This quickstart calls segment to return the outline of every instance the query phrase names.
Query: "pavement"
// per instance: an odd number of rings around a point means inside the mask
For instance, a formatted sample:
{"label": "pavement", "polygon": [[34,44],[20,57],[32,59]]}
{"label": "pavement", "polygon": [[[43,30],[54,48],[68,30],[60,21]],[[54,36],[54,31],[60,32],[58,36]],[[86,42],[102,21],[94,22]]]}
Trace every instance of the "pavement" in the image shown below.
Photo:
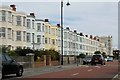
{"label": "pavement", "polygon": [[24,69],[24,72],[22,77],[27,77],[36,75],[48,73],[53,72],[65,70],[73,68],[76,68],[84,65],[71,64],[67,65],[63,65],[55,66],[48,66],[36,68],[28,68]]}
{"label": "pavement", "polygon": [[[70,65],[66,64],[68,65],[64,65],[52,66],[47,66],[35,68],[26,68],[25,67],[24,72],[22,77],[14,77],[16,76],[11,77],[7,77],[4,79],[1,80],[16,80],[22,78],[29,78],[29,77],[38,75],[48,73],[60,71],[71,69],[78,68],[83,66],[87,67],[90,65],[82,65],[78,64],[80,65],[74,64],[68,64]],[[118,76],[118,75],[114,77],[115,78],[119,77]],[[117,79],[112,79],[115,80]]]}
{"label": "pavement", "polygon": [[84,65],[71,64],[67,65],[69,64],[66,65],[62,65],[54,66],[46,66],[35,68],[26,68],[25,67],[24,72],[22,77],[15,77],[17,76],[13,74],[5,76],[4,79],[1,80],[17,80],[18,79],[19,80],[21,78],[30,78],[28,77],[33,76],[47,73],[61,71],[75,68],[82,66]]}

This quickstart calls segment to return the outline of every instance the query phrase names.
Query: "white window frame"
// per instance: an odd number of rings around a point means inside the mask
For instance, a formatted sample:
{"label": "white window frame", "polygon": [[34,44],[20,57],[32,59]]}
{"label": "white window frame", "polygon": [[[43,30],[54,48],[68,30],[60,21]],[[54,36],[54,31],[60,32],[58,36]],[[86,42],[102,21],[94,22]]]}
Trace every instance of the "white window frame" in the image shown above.
{"label": "white window frame", "polygon": [[2,27],[0,29],[0,37],[4,38],[3,37],[5,38],[6,36],[6,28]]}
{"label": "white window frame", "polygon": [[27,36],[26,38],[27,42],[31,42],[31,33],[27,33],[26,37]]}
{"label": "white window frame", "polygon": [[12,37],[11,30],[12,32],[11,28],[8,28],[8,34],[7,32],[8,38],[9,39],[13,38]]}
{"label": "white window frame", "polygon": [[51,39],[52,45],[55,45],[55,39]]}
{"label": "white window frame", "polygon": [[43,23],[42,26],[42,31],[45,32],[44,25]]}
{"label": "white window frame", "polygon": [[41,43],[41,35],[37,35],[37,43]]}
{"label": "white window frame", "polygon": [[49,43],[48,42],[47,38],[45,38],[45,44]]}
{"label": "white window frame", "polygon": [[0,21],[6,21],[6,11],[2,10],[1,12],[0,10]]}
{"label": "white window frame", "polygon": [[32,20],[32,29],[35,29],[35,25],[34,24],[35,20]]}
{"label": "white window frame", "polygon": [[16,26],[21,26],[21,21],[22,23],[21,17],[22,16],[16,16]]}
{"label": "white window frame", "polygon": [[23,31],[23,41],[26,41],[26,31]]}
{"label": "white window frame", "polygon": [[8,12],[8,22],[12,22],[11,18],[12,20],[12,14],[9,10]]}
{"label": "white window frame", "polygon": [[21,41],[21,31],[16,31],[16,39],[17,41]]}
{"label": "white window frame", "polygon": [[49,27],[45,26],[45,33],[48,33],[48,28]]}
{"label": "white window frame", "polygon": [[26,17],[23,17],[23,26],[26,26]]}
{"label": "white window frame", "polygon": [[37,23],[37,31],[39,31],[40,33],[41,29],[41,23]]}
{"label": "white window frame", "polygon": [[31,27],[31,20],[29,19],[27,19],[27,29],[30,29]]}

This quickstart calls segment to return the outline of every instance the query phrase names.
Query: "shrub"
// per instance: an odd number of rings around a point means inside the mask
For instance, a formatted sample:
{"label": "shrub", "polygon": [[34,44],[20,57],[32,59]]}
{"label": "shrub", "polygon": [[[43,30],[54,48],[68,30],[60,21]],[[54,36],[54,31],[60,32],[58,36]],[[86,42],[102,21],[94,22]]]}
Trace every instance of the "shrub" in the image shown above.
{"label": "shrub", "polygon": [[79,58],[85,58],[86,55],[85,54],[81,54],[80,53]]}
{"label": "shrub", "polygon": [[101,52],[99,51],[95,51],[94,54],[101,54]]}
{"label": "shrub", "polygon": [[102,54],[104,58],[107,58],[107,56],[105,52],[102,53]]}

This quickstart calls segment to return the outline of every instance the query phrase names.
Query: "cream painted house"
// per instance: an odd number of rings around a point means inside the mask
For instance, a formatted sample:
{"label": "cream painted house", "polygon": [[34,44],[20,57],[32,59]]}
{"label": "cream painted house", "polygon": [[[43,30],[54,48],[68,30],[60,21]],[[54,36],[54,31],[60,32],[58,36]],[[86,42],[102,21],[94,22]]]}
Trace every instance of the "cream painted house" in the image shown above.
{"label": "cream painted house", "polygon": [[0,27],[1,32],[0,35],[1,39],[0,37],[1,46],[5,46],[10,48],[11,49],[16,49],[18,47],[24,48],[26,45],[26,35],[25,37],[26,33],[26,19],[27,15],[25,13],[21,12],[17,12],[16,9],[15,5],[10,5],[10,7],[3,6],[0,8],[0,12],[1,16],[0,23],[1,26]]}

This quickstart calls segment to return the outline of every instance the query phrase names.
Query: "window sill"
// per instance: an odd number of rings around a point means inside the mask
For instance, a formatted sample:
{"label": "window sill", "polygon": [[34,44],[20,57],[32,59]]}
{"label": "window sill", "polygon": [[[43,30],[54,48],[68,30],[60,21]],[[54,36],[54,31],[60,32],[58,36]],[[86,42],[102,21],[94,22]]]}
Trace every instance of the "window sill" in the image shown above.
{"label": "window sill", "polygon": [[21,25],[15,25],[18,26],[23,26]]}
{"label": "window sill", "polygon": [[0,37],[2,39],[7,39],[4,37]]}
{"label": "window sill", "polygon": [[22,40],[15,40],[19,42]]}

